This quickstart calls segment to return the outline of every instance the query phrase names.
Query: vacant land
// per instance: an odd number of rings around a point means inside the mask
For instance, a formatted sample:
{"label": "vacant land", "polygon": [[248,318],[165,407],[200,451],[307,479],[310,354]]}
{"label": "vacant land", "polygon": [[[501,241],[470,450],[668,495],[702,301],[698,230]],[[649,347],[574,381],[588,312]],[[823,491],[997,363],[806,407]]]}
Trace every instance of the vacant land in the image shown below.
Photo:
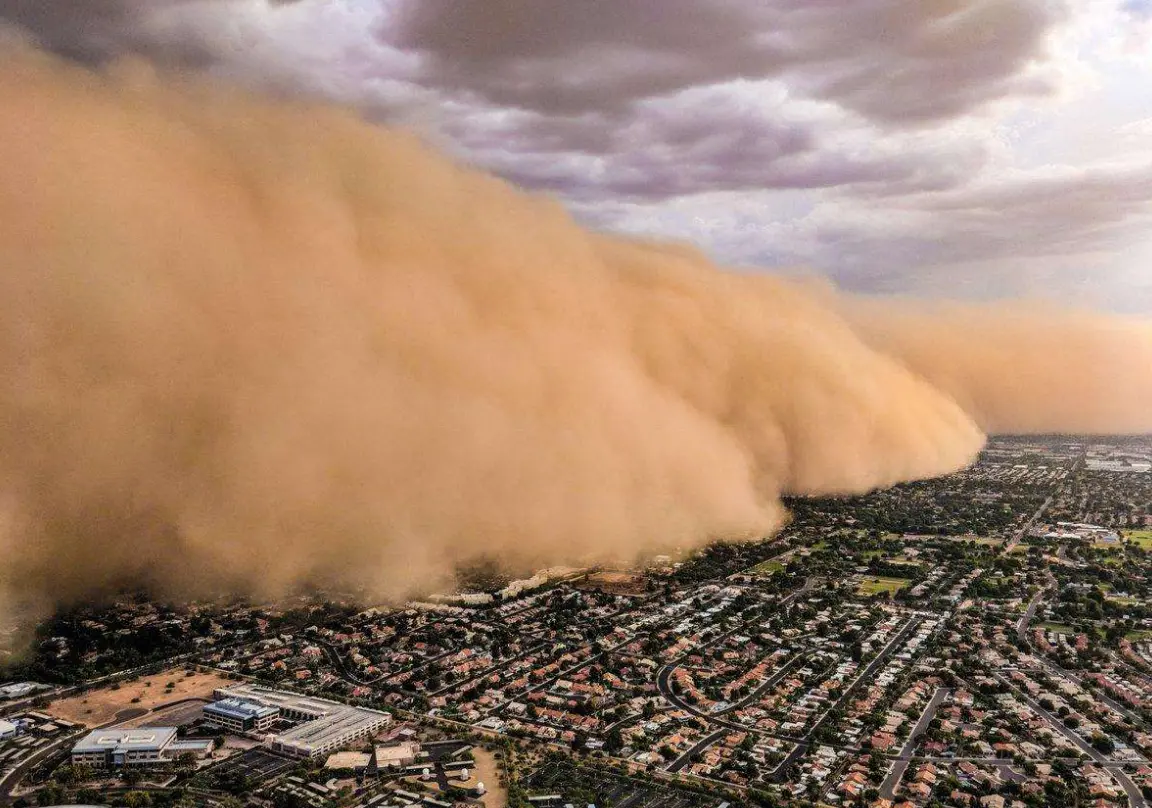
{"label": "vacant land", "polygon": [[1058,623],[1046,622],[1037,624],[1036,628],[1052,633],[1068,635],[1075,633],[1074,629],[1068,625]]}
{"label": "vacant land", "polygon": [[861,581],[859,589],[860,593],[867,595],[872,595],[884,593],[893,594],[906,586],[911,582],[907,579],[882,577],[866,577]]}
{"label": "vacant land", "polygon": [[483,783],[486,789],[486,794],[480,799],[486,808],[507,808],[507,792],[500,782],[498,765],[494,754],[480,747],[476,747],[472,751],[475,758],[475,768],[470,772],[471,776],[469,780],[459,784],[465,788],[473,788],[479,783]]}
{"label": "vacant land", "polygon": [[[188,677],[183,669],[175,669],[151,676],[112,685],[53,702],[46,711],[54,716],[93,727],[112,722],[120,713],[126,713],[122,718],[139,717],[141,710],[147,710],[181,700],[194,698],[209,699],[216,688],[229,685],[230,681],[216,674],[195,673]],[[170,683],[174,684],[172,688],[166,687]]]}
{"label": "vacant land", "polygon": [[648,590],[648,580],[645,576],[629,572],[615,571],[603,571],[591,574],[581,581],[575,582],[574,587],[582,589],[594,589],[612,594],[635,595],[644,595]]}

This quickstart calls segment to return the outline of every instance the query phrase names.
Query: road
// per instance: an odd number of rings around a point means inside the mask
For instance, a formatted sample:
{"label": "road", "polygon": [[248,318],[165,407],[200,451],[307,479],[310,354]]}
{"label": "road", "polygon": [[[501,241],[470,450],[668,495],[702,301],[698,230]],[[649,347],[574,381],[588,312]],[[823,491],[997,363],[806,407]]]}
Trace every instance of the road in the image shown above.
{"label": "road", "polygon": [[1107,769],[1113,778],[1126,792],[1131,808],[1147,808],[1147,803],[1140,790],[1123,770],[1123,763],[1111,760],[1093,747],[1079,735],[1066,726],[1055,716],[1042,707],[1039,702],[1023,691],[1017,688],[1007,679],[998,673],[993,673],[996,678],[1011,689],[1016,695],[1050,723],[1054,729],[1070,741],[1094,762]]}
{"label": "road", "polygon": [[[718,713],[705,713],[686,703],[673,692],[670,679],[672,673],[685,658],[706,648],[715,646],[734,634],[746,630],[749,624],[745,622],[702,645],[690,647],[674,659],[660,668],[657,674],[657,689],[672,704],[696,716],[708,719],[717,719],[721,715],[728,713],[744,705],[742,701]],[[809,577],[801,587],[779,601],[777,606],[783,606],[812,589],[816,579]],[[790,661],[773,675],[776,681],[798,657]],[[726,725],[744,731],[748,729],[739,725],[730,724]],[[751,701],[749,696],[744,702]],[[768,683],[774,684],[771,678]]]}
{"label": "road", "polygon": [[799,737],[769,732],[733,722],[725,719],[718,715],[704,712],[681,700],[672,690],[670,680],[671,672],[678,666],[674,664],[669,664],[660,669],[657,675],[657,686],[662,695],[676,707],[696,717],[733,731],[747,732],[796,743],[802,741]]}
{"label": "road", "polygon": [[[1049,589],[1045,588],[1038,591],[1032,598],[1022,617],[1017,624],[1017,633],[1019,640],[1028,647],[1032,648],[1028,632],[1029,625]],[[1097,689],[1092,695],[1137,726],[1143,726],[1145,722],[1141,717],[1124,705]],[[1044,658],[1039,650],[1033,648],[1033,653],[1041,665],[1054,675],[1064,678],[1079,686],[1083,684],[1081,678],[1069,671]]]}
{"label": "road", "polygon": [[1006,554],[1011,552],[1020,542],[1029,530],[1041,517],[1054,500],[1054,496],[1050,495],[1045,500],[1029,519],[1025,522],[1005,545],[1002,552]]}
{"label": "road", "polygon": [[82,733],[76,733],[56,741],[33,754],[19,764],[6,775],[0,778],[0,805],[7,805],[11,803],[11,796],[14,789],[34,767],[54,754],[58,753],[63,746],[74,741]]}
{"label": "road", "polygon": [[895,792],[912,759],[917,740],[927,729],[934,717],[939,707],[947,697],[949,692],[948,688],[938,687],[929,701],[901,750],[899,756],[892,769],[880,788],[880,797],[889,800],[893,800]]}
{"label": "road", "polygon": [[796,745],[789,754],[772,773],[772,779],[779,781],[792,765],[800,759],[810,746],[810,739],[820,730],[843,701],[849,698],[859,683],[874,676],[877,671],[886,661],[896,647],[904,642],[920,625],[922,618],[917,617],[909,620],[895,635],[843,692],[841,696],[827,709],[823,715],[805,735],[804,739]]}
{"label": "road", "polygon": [[[1137,726],[1144,726],[1145,722],[1141,716],[1135,713],[1124,705],[1103,692],[1101,687],[1092,692],[1092,697],[1099,700]],[[1064,678],[1079,686],[1083,686],[1082,678],[1056,664],[1035,654],[1041,665],[1054,675]]]}
{"label": "road", "polygon": [[674,773],[678,772],[690,763],[695,755],[703,751],[708,747],[727,734],[728,730],[717,730],[704,738],[667,766],[666,770],[670,773]]}
{"label": "road", "polygon": [[1029,603],[1024,613],[1018,622],[1016,627],[1018,639],[1030,647],[1030,643],[1028,637],[1028,626],[1034,617],[1047,589],[1041,589],[1034,594]]}
{"label": "road", "polygon": [[774,687],[799,663],[806,661],[808,657],[807,653],[801,652],[789,660],[749,694],[744,698],[713,714],[716,715],[727,715],[757,701],[769,690]]}

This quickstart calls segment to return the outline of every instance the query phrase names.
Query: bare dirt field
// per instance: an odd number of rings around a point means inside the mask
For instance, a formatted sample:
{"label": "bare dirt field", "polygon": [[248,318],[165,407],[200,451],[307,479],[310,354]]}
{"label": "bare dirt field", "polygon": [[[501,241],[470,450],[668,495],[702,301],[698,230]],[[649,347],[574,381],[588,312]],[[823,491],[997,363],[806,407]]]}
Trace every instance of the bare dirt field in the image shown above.
{"label": "bare dirt field", "polygon": [[473,787],[479,782],[483,782],[487,790],[485,795],[481,799],[486,808],[506,808],[507,802],[507,792],[500,784],[498,770],[498,765],[494,755],[481,747],[476,747],[472,750],[476,761],[476,766],[469,781],[463,784],[466,787]]}
{"label": "bare dirt field", "polygon": [[[133,724],[148,723],[141,711],[187,699],[210,699],[215,688],[229,685],[231,681],[216,674],[196,673],[187,677],[183,669],[173,669],[159,674],[109,686],[52,702],[45,712],[60,718],[93,727],[106,724],[118,718],[122,720],[134,718]],[[170,682],[175,684],[170,690],[165,686]]]}
{"label": "bare dirt field", "polygon": [[575,584],[578,588],[593,589],[615,594],[632,595],[641,595],[647,592],[647,580],[644,576],[633,573],[618,571],[601,571],[590,575]]}

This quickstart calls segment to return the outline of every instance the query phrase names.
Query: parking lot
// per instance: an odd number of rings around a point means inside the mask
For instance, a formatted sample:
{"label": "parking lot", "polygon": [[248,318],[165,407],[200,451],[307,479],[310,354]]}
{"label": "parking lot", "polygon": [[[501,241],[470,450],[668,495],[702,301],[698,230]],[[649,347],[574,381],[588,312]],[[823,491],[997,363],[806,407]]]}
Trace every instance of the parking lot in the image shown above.
{"label": "parking lot", "polygon": [[193,699],[168,707],[159,708],[145,715],[127,722],[122,726],[131,727],[179,727],[191,725],[200,720],[202,716],[202,708],[207,702],[201,699]]}
{"label": "parking lot", "polygon": [[716,808],[725,800],[690,793],[638,781],[601,770],[579,769],[565,762],[556,763],[548,762],[535,772],[528,780],[530,793],[534,795],[553,793],[562,795],[561,805],[575,800],[618,808]]}
{"label": "parking lot", "polygon": [[212,775],[220,775],[230,771],[240,772],[253,784],[265,782],[291,769],[298,761],[278,756],[259,748],[254,748],[233,756],[211,768]]}

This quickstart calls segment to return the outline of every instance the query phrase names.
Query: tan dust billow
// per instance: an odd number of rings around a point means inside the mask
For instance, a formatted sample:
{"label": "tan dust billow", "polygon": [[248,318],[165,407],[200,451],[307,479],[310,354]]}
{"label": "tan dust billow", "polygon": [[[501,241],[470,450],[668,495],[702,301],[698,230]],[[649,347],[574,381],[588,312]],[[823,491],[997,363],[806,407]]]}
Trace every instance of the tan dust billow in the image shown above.
{"label": "tan dust billow", "polygon": [[314,583],[367,587],[374,596],[399,597],[448,582],[455,565],[488,555],[512,567],[608,561],[769,534],[784,521],[780,494],[852,492],[951,471],[972,460],[987,429],[1147,429],[1148,407],[1114,403],[1135,390],[1147,401],[1152,345],[1146,325],[1073,315],[965,308],[918,312],[908,304],[875,304],[773,277],[722,272],[688,248],[632,242],[582,230],[555,204],[439,158],[413,138],[370,125],[340,109],[278,103],[130,68],[99,76],[31,52],[7,53],[0,68],[0,469],[0,600],[60,602],[139,582],[175,597],[227,590],[263,596]]}

